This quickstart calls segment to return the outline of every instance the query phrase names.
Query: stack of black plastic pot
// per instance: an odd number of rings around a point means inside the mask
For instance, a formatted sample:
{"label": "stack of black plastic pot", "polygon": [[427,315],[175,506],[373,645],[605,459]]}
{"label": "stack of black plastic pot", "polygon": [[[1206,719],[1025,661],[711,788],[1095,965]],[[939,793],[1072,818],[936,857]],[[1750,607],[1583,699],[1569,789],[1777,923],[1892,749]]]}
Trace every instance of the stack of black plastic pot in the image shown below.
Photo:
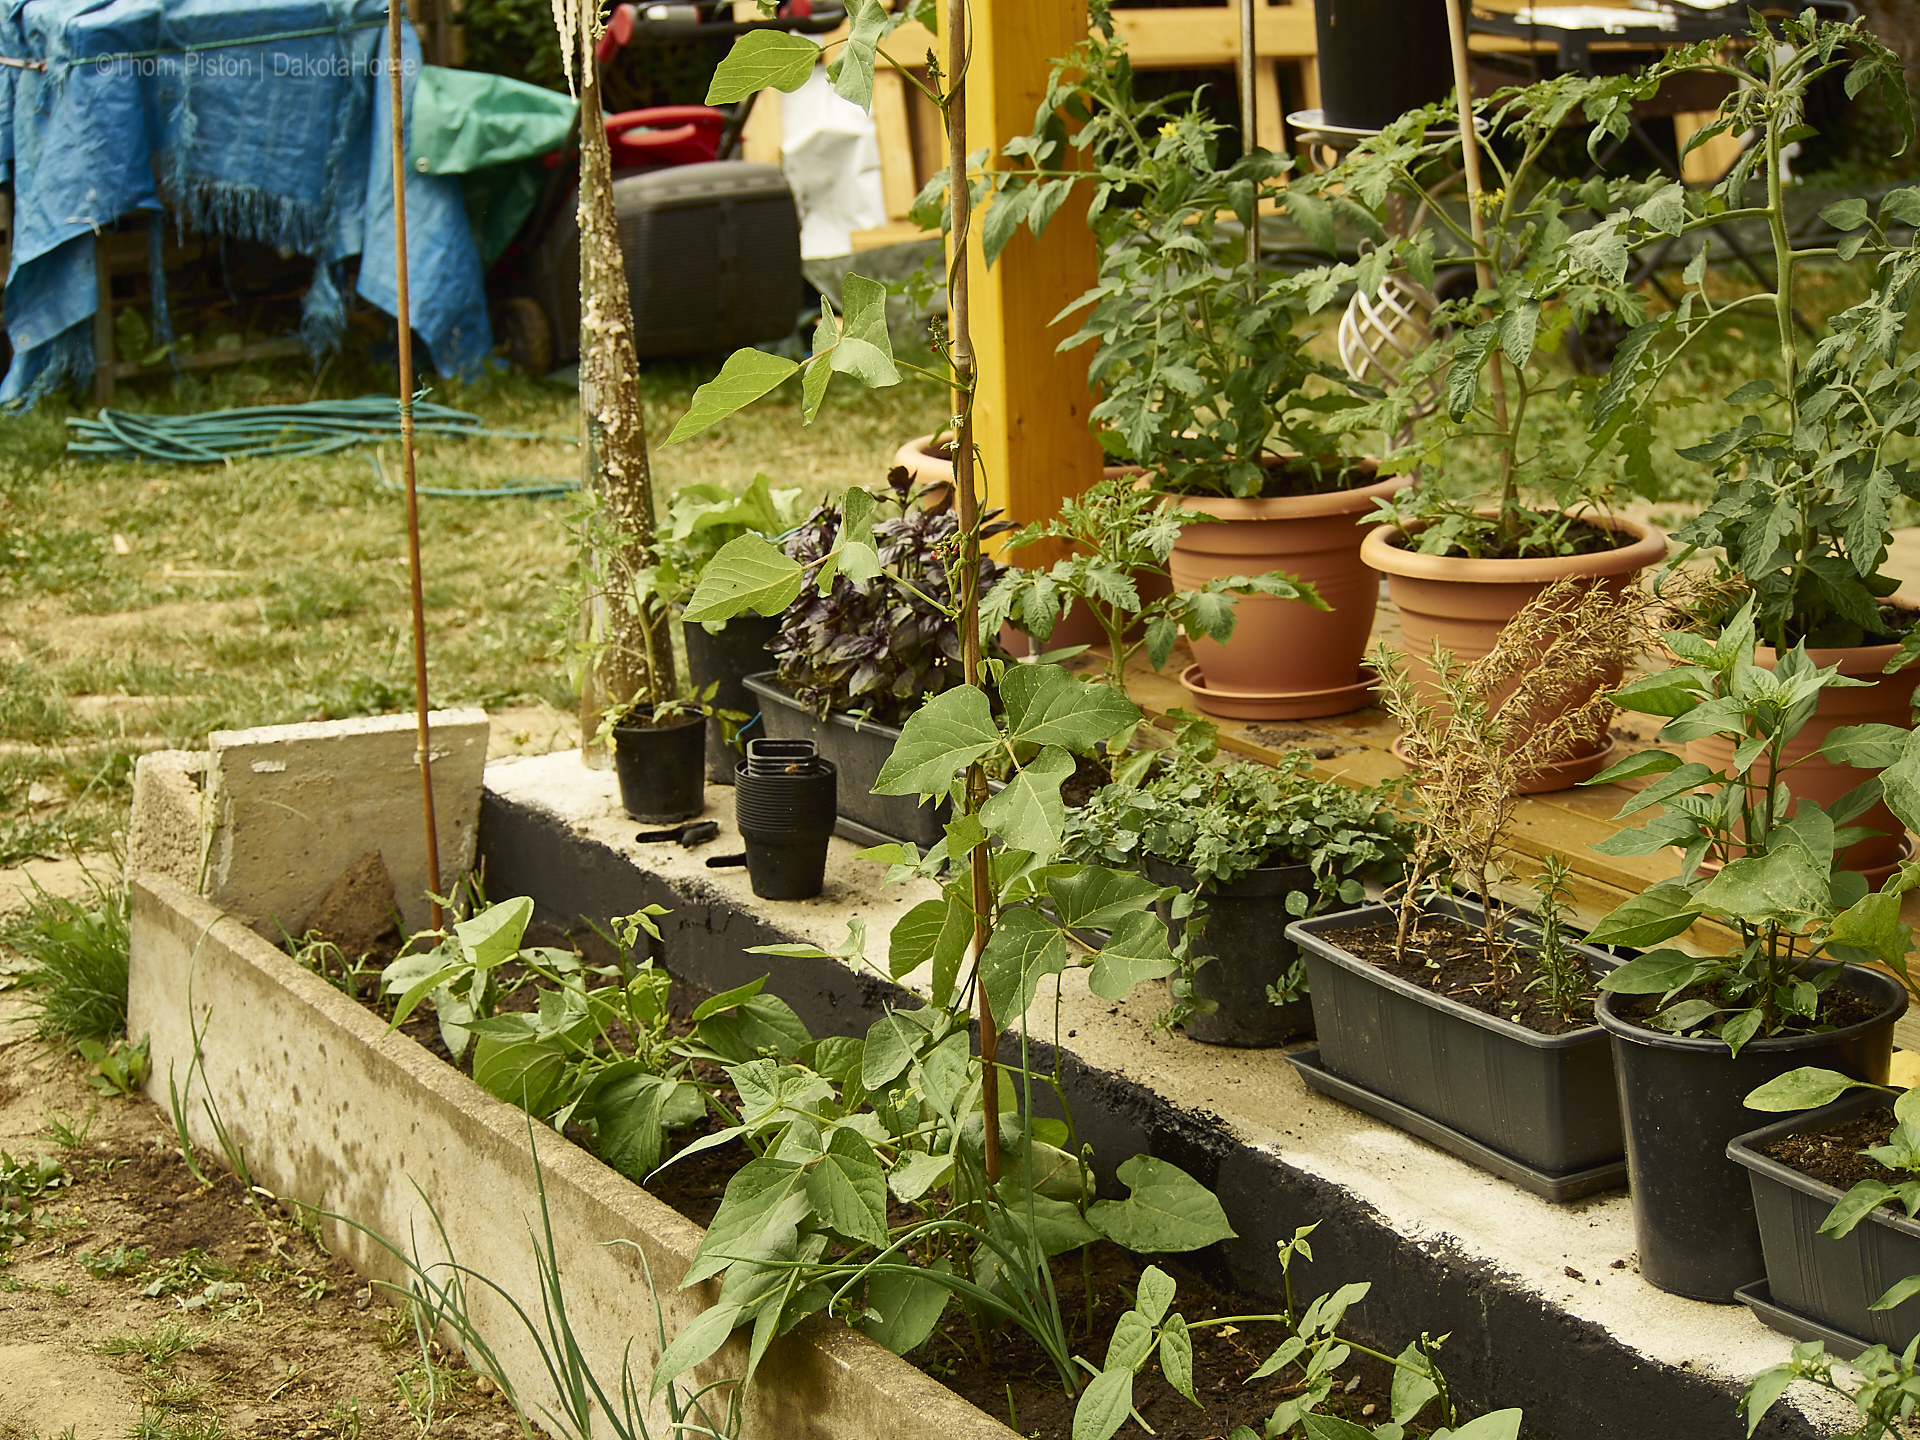
{"label": "stack of black plastic pot", "polygon": [[735,769],[737,823],[744,842],[751,887],[757,897],[775,900],[797,900],[815,897],[822,891],[827,850],[836,820],[837,776],[835,765],[818,757],[811,740],[754,739],[748,743],[747,754]]}

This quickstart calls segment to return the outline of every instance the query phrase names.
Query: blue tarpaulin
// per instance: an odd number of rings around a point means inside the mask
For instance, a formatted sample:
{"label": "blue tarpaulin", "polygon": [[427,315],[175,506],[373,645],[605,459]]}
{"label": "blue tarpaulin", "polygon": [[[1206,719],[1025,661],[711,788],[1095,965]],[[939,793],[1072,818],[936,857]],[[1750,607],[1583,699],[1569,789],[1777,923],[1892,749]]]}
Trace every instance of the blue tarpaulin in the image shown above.
{"label": "blue tarpaulin", "polygon": [[[95,231],[123,217],[169,210],[192,231],[260,242],[311,256],[319,263],[304,306],[302,335],[317,352],[336,344],[345,322],[338,263],[359,253],[358,293],[391,315],[396,303],[384,0],[0,0],[0,55],[46,63],[44,71],[0,66],[0,176],[14,186],[14,239],[4,316],[15,354],[0,400],[37,396],[68,376],[81,381],[91,374]],[[406,182],[412,324],[443,373],[475,370],[491,346],[480,270],[457,177],[409,173]],[[403,26],[402,56],[409,113],[420,59],[411,26]]]}

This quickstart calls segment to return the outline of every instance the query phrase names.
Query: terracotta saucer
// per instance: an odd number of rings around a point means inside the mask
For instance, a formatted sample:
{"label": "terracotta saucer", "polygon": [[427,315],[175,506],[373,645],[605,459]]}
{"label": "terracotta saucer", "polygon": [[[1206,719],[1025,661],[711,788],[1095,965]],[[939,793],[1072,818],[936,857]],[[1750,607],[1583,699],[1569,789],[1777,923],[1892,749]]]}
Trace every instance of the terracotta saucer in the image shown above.
{"label": "terracotta saucer", "polygon": [[[1557,792],[1570,789],[1598,774],[1614,762],[1617,743],[1610,736],[1603,747],[1587,754],[1572,756],[1545,766],[1518,787],[1519,793],[1526,795]],[[1390,748],[1394,756],[1404,764],[1408,763],[1400,738],[1396,737]]]}
{"label": "terracotta saucer", "polygon": [[1197,663],[1184,669],[1179,680],[1201,712],[1225,718],[1252,720],[1293,720],[1325,717],[1352,712],[1369,706],[1379,676],[1372,670],[1362,666],[1353,684],[1315,691],[1268,693],[1208,687]]}

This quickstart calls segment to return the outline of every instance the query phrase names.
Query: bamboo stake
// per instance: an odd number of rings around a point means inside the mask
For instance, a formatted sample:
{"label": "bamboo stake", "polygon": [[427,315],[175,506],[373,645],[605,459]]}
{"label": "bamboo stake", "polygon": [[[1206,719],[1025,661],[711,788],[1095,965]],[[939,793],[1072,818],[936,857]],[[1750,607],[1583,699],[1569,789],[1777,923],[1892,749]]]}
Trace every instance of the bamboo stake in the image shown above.
{"label": "bamboo stake", "polygon": [[[1255,27],[1255,0],[1239,0],[1240,37],[1239,98],[1241,119],[1242,153],[1249,154],[1256,146],[1257,94],[1256,71],[1258,63]],[[1260,253],[1258,204],[1256,191],[1255,209],[1245,237],[1246,260],[1255,273],[1254,284],[1257,290],[1257,271]]]}
{"label": "bamboo stake", "polygon": [[436,930],[442,926],[442,909],[437,897],[442,893],[431,769],[428,678],[414,442],[414,378],[410,320],[409,265],[406,218],[401,0],[389,0],[388,31],[394,222],[396,255],[396,315],[398,331],[399,399],[417,720],[417,756],[421,779],[431,923]]}
{"label": "bamboo stake", "polygon": [[[963,668],[966,685],[979,686],[981,678],[978,607],[979,545],[971,405],[976,366],[971,348],[967,251],[970,198],[967,170],[966,85],[967,51],[966,0],[948,0],[947,73],[952,88],[948,107],[950,231],[955,249],[950,265],[949,294],[950,345],[954,372],[952,460],[960,529],[964,539],[961,576]],[[998,1183],[1001,1171],[998,1119],[997,1028],[983,979],[976,979],[981,1056],[983,1061],[984,1159],[989,1183]],[[971,853],[972,902],[975,916],[974,949],[976,975],[991,932],[992,891],[986,846],[978,846]],[[983,766],[975,762],[966,774],[968,812],[977,813],[988,796]]]}
{"label": "bamboo stake", "polygon": [[[1474,123],[1466,28],[1460,0],[1446,0],[1463,158],[1463,169],[1469,208],[1470,233],[1474,242],[1476,281],[1481,290],[1491,290],[1493,281],[1486,246],[1484,217],[1481,204],[1482,184],[1478,138]],[[1496,347],[1490,363],[1490,385],[1497,426],[1505,432],[1508,420],[1502,356]],[[1507,509],[1506,491],[1512,471],[1512,445],[1508,443],[1502,453],[1502,513]]]}

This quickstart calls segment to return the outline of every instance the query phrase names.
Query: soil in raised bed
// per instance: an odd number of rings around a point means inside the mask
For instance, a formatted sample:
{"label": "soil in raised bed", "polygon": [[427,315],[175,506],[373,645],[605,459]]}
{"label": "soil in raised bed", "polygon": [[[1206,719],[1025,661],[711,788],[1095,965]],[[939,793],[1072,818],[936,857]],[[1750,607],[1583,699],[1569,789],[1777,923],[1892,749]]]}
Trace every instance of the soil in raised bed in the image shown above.
{"label": "soil in raised bed", "polygon": [[1892,1186],[1914,1177],[1890,1169],[1860,1152],[1887,1143],[1897,1122],[1892,1110],[1882,1110],[1827,1125],[1818,1130],[1790,1135],[1757,1147],[1759,1152],[1810,1177],[1846,1191],[1862,1181],[1873,1180]]}
{"label": "soil in raised bed", "polygon": [[1397,920],[1390,916],[1338,933],[1339,947],[1387,973],[1486,1014],[1518,1023],[1545,1036],[1558,1036],[1594,1024],[1589,1014],[1571,1022],[1542,1003],[1539,992],[1525,989],[1536,975],[1529,954],[1523,947],[1510,947],[1501,957],[1501,984],[1495,984],[1495,966],[1488,955],[1482,932],[1448,916],[1422,916],[1403,957],[1396,953]]}
{"label": "soil in raised bed", "polygon": [[[1194,1331],[1194,1386],[1204,1405],[1198,1408],[1167,1383],[1153,1358],[1135,1380],[1135,1407],[1161,1440],[1218,1440],[1239,1424],[1259,1432],[1277,1404],[1299,1391],[1289,1383],[1297,1369],[1250,1384],[1244,1382],[1288,1335],[1279,1323],[1252,1321]],[[1014,1421],[1017,1432],[1031,1440],[1070,1440],[1075,1406],[1037,1342],[1016,1327],[986,1333],[984,1355],[959,1304],[951,1302],[938,1330],[909,1359],[926,1373],[991,1415]],[[1146,1260],[1104,1241],[1091,1249],[1085,1274],[1078,1251],[1053,1261],[1056,1288],[1069,1323],[1073,1352],[1095,1362],[1104,1358],[1114,1323],[1130,1307]],[[697,1224],[710,1224],[732,1176],[751,1157],[737,1141],[667,1166],[649,1179],[646,1190]],[[1321,1411],[1369,1427],[1390,1418],[1391,1367],[1362,1357],[1347,1364]],[[1218,1316],[1272,1314],[1275,1304],[1213,1285],[1179,1260],[1155,1259],[1180,1286],[1173,1307],[1191,1322]],[[471,1055],[452,1063],[429,1006],[400,1029],[442,1059],[470,1073]],[[689,1031],[691,1012],[705,995],[676,982],[671,999],[676,1033]],[[670,1154],[719,1129],[723,1122],[712,1116],[669,1137]],[[392,1009],[364,984],[355,997],[377,1015]],[[919,1211],[892,1202],[888,1221],[897,1225],[925,1217]],[[536,1001],[529,985],[503,1002],[504,1009],[529,1009]],[[527,943],[565,944],[578,937],[529,933]],[[593,1137],[570,1125],[566,1135],[591,1153]],[[1090,1326],[1087,1317],[1088,1277],[1094,1294]],[[1407,1434],[1422,1437],[1429,1429],[1415,1424]],[[717,1066],[705,1078],[725,1082]]]}
{"label": "soil in raised bed", "polygon": [[[1297,1393],[1298,1366],[1250,1384],[1244,1383],[1290,1333],[1277,1323],[1240,1323],[1193,1330],[1195,1406],[1165,1381],[1155,1356],[1134,1381],[1134,1405],[1159,1440],[1219,1440],[1240,1424],[1259,1434],[1277,1404]],[[985,1356],[960,1306],[951,1302],[935,1334],[909,1358],[923,1371],[1030,1440],[1071,1440],[1075,1404],[1040,1345],[1020,1329],[993,1330],[985,1335]],[[1130,1307],[1147,1260],[1104,1241],[1091,1249],[1090,1268],[1094,1302],[1091,1328],[1086,1313],[1087,1290],[1078,1251],[1054,1259],[1053,1272],[1074,1353],[1096,1363],[1103,1360],[1116,1318]],[[1334,1391],[1320,1411],[1369,1428],[1390,1419],[1391,1367],[1358,1355],[1339,1371]],[[1151,1261],[1176,1279],[1178,1289],[1171,1308],[1191,1322],[1222,1316],[1273,1314],[1279,1306],[1214,1285],[1178,1260],[1157,1256]],[[1432,1408],[1408,1429],[1408,1436],[1424,1436],[1439,1419]],[[1120,1434],[1140,1435],[1139,1427],[1130,1421]]]}

